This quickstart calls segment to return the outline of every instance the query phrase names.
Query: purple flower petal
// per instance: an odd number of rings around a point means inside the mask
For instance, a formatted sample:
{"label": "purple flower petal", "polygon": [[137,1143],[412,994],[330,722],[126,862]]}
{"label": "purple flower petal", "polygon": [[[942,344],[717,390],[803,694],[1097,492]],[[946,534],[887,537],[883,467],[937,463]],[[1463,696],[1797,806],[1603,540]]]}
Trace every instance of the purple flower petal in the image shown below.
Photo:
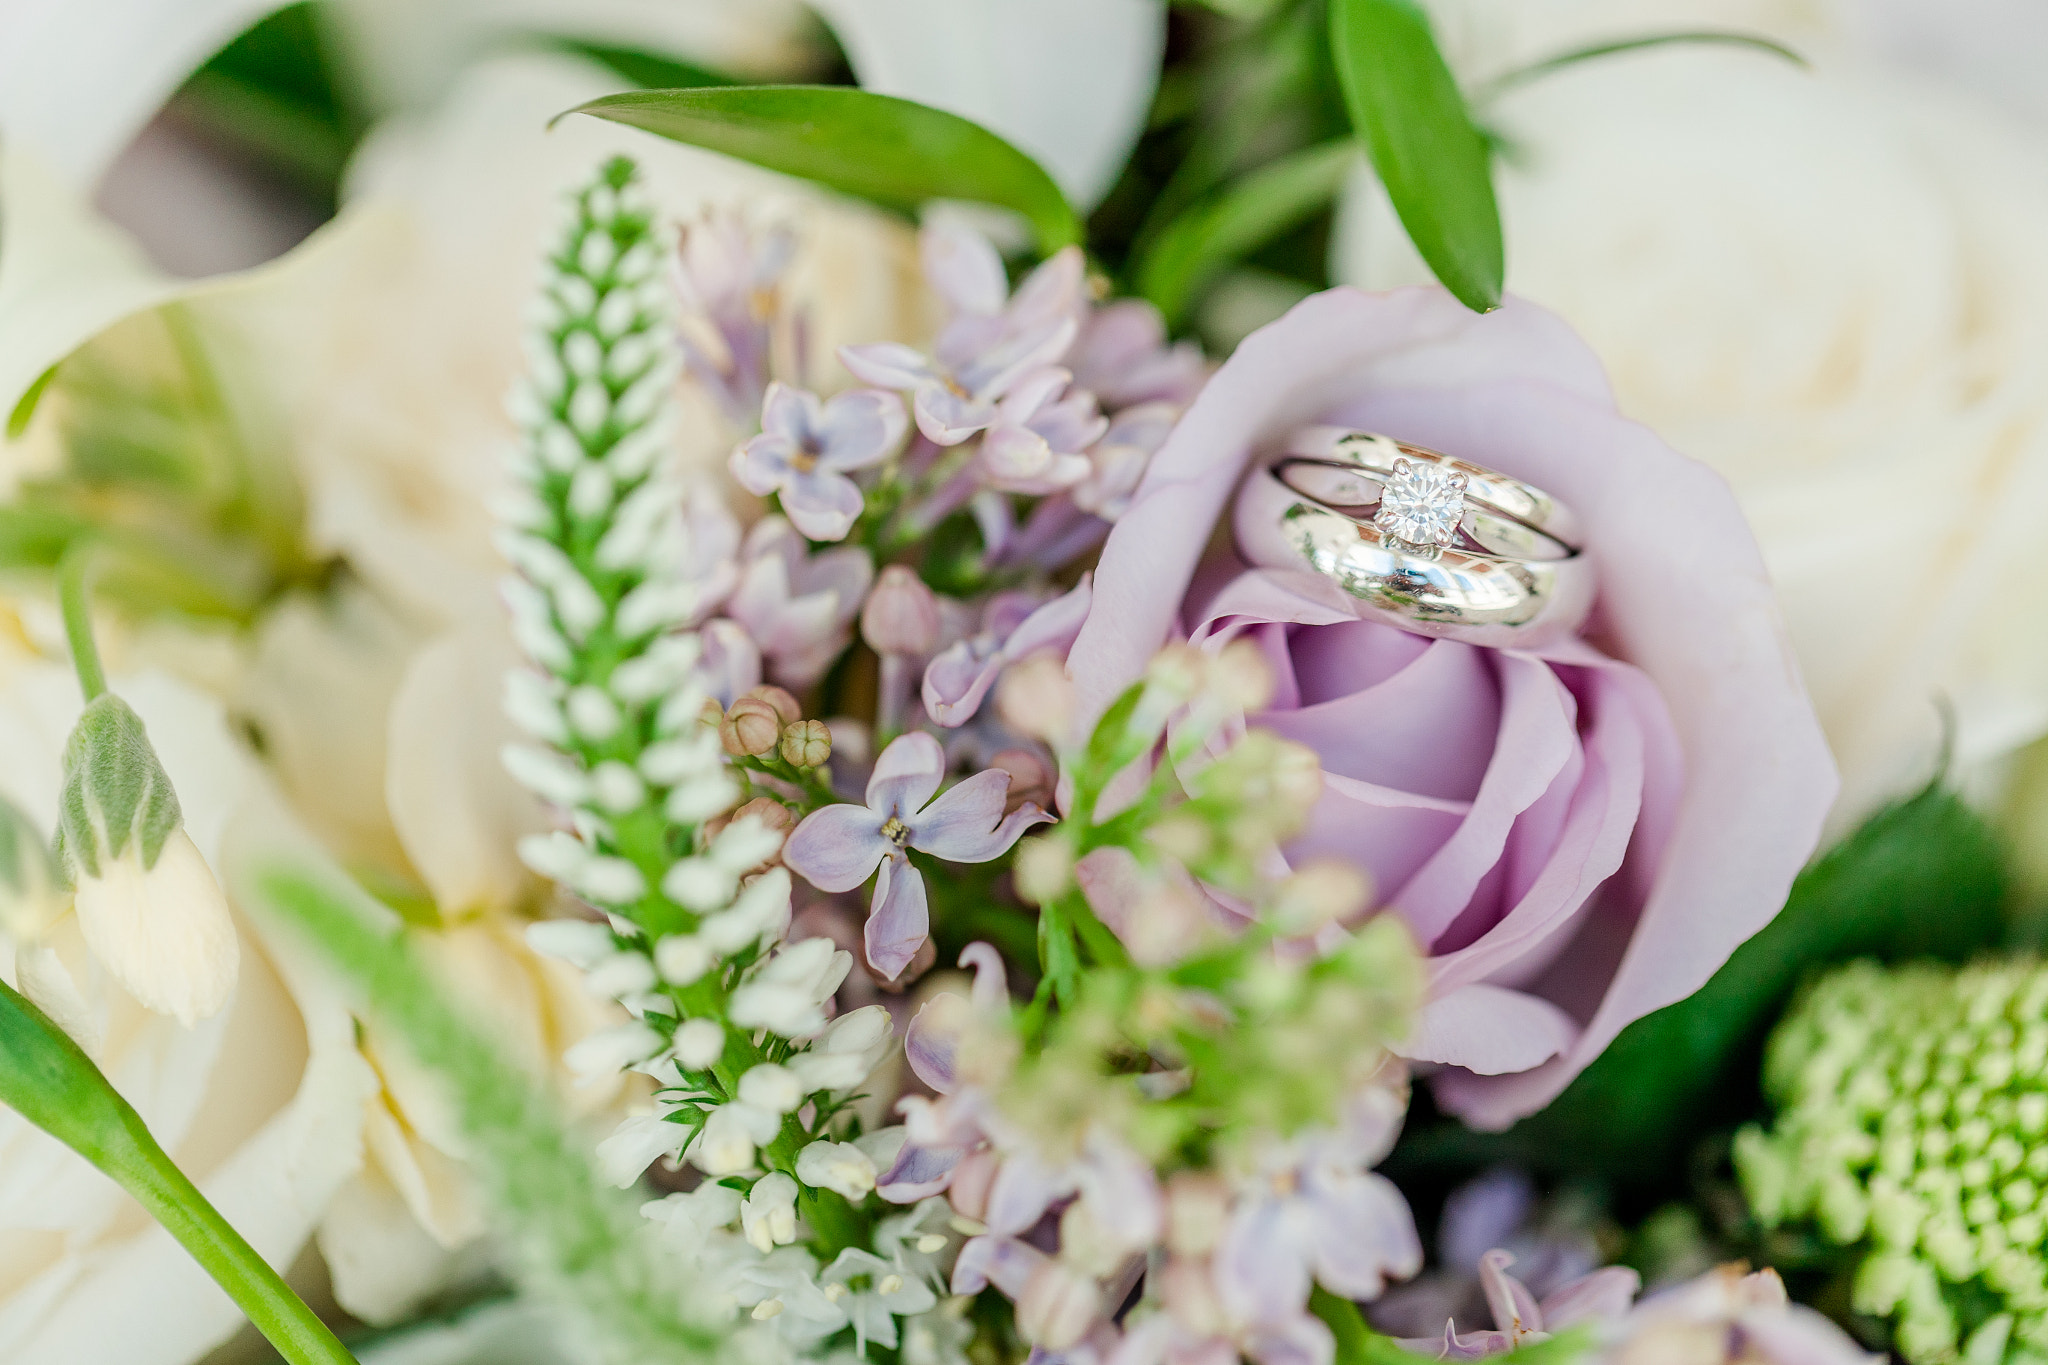
{"label": "purple flower petal", "polygon": [[[1065,651],[1072,643],[1088,613],[1092,592],[1092,576],[1085,574],[1073,590],[1031,611],[1001,639],[999,647],[992,653],[972,640],[959,642],[934,659],[925,672],[922,691],[925,710],[936,723],[951,728],[973,718],[1004,666],[1045,650]],[[990,617],[1019,604],[1020,595],[1004,595],[1012,601],[992,604]]]}
{"label": "purple flower petal", "polygon": [[999,769],[988,769],[964,779],[926,806],[912,821],[911,847],[951,862],[985,862],[999,855],[1008,845],[994,847],[989,843],[1002,819],[1010,774]]}
{"label": "purple flower petal", "polygon": [[1463,1267],[1475,1267],[1486,1251],[1505,1243],[1522,1229],[1536,1206],[1536,1189],[1530,1178],[1521,1171],[1504,1167],[1488,1171],[1457,1188],[1446,1199],[1436,1238],[1440,1262],[1464,1273]]}
{"label": "purple flower petal", "polygon": [[998,313],[1006,303],[1009,285],[1001,258],[986,236],[958,224],[941,222],[925,227],[920,235],[921,268],[927,280],[956,313],[986,316]]}
{"label": "purple flower petal", "polygon": [[917,427],[928,439],[940,446],[958,446],[987,426],[997,416],[994,404],[981,398],[963,396],[943,382],[926,382],[914,388],[913,407]]}
{"label": "purple flower petal", "polygon": [[1030,1276],[1049,1259],[1033,1247],[1009,1237],[981,1236],[969,1240],[961,1249],[952,1274],[951,1287],[954,1294],[975,1294],[992,1283],[1013,1300],[1021,1296]]}
{"label": "purple flower petal", "polygon": [[845,368],[864,383],[895,391],[909,391],[934,381],[943,381],[944,376],[924,353],[911,346],[893,341],[840,347],[839,357]]}
{"label": "purple flower petal", "polygon": [[1382,1292],[1387,1278],[1410,1276],[1422,1266],[1422,1250],[1411,1212],[1397,1188],[1381,1176],[1362,1172],[1338,1181],[1321,1183],[1314,1194],[1312,1235],[1316,1277],[1333,1291],[1353,1299],[1373,1299]]}
{"label": "purple flower petal", "polygon": [[813,432],[820,467],[839,472],[871,466],[896,452],[908,430],[909,420],[899,395],[873,388],[843,392],[825,403]]}
{"label": "purple flower petal", "polygon": [[884,819],[893,816],[910,823],[914,815],[930,800],[942,781],[946,764],[943,750],[934,737],[922,731],[911,731],[894,740],[878,758],[866,789],[866,804]]}
{"label": "purple flower petal", "polygon": [[771,380],[764,393],[761,416],[761,432],[780,438],[794,448],[808,447],[817,425],[819,405],[816,396],[803,389]]}
{"label": "purple flower petal", "polygon": [[1635,1270],[1622,1266],[1609,1266],[1594,1271],[1559,1288],[1542,1299],[1541,1306],[1546,1331],[1559,1332],[1579,1322],[1596,1319],[1618,1319],[1628,1311],[1641,1287],[1641,1277]]}
{"label": "purple flower petal", "polygon": [[1246,1352],[1257,1365],[1330,1365],[1335,1353],[1335,1341],[1330,1329],[1317,1319],[1298,1312],[1277,1322],[1264,1323],[1249,1333],[1245,1344]]}
{"label": "purple flower petal", "polygon": [[1037,1224],[1054,1199],[1070,1191],[1071,1187],[1059,1179],[1059,1175],[1025,1149],[1008,1152],[990,1187],[984,1221],[991,1230],[999,1234],[1023,1234]]}
{"label": "purple flower petal", "polygon": [[1480,1282],[1497,1328],[1517,1338],[1526,1333],[1544,1331],[1544,1320],[1541,1308],[1526,1286],[1506,1271],[1516,1258],[1504,1249],[1491,1249],[1481,1257],[1479,1271]]}
{"label": "purple flower petal", "polygon": [[893,1203],[911,1203],[941,1192],[950,1184],[954,1169],[966,1155],[966,1148],[950,1146],[923,1147],[907,1143],[900,1151],[895,1162],[877,1180],[876,1189],[883,1199]]}
{"label": "purple flower petal", "polygon": [[890,981],[901,974],[929,934],[929,917],[926,890],[921,873],[901,854],[893,851],[881,864],[864,936],[868,964]]}
{"label": "purple flower petal", "polygon": [[1233,1215],[1215,1255],[1217,1288],[1228,1312],[1244,1321],[1271,1321],[1305,1304],[1310,1290],[1310,1275],[1302,1247],[1297,1246],[1286,1202],[1270,1197],[1245,1200]]}
{"label": "purple flower petal", "polygon": [[790,439],[778,434],[765,432],[751,438],[734,451],[728,462],[728,468],[736,482],[752,494],[764,497],[778,490],[794,470],[798,448]]}
{"label": "purple flower petal", "polygon": [[884,818],[869,807],[846,803],[826,806],[806,817],[788,837],[783,849],[783,862],[819,890],[836,893],[852,890],[872,875],[891,847],[879,832]]}
{"label": "purple flower petal", "polygon": [[863,495],[857,485],[842,475],[821,469],[805,473],[792,473],[782,481],[782,508],[792,523],[808,538],[815,541],[839,541],[849,533],[864,507]]}
{"label": "purple flower petal", "polygon": [[960,967],[974,969],[975,976],[971,992],[972,1003],[979,1009],[992,1010],[1008,1007],[1009,1002],[1006,967],[997,949],[987,942],[975,941],[964,947],[958,960]]}

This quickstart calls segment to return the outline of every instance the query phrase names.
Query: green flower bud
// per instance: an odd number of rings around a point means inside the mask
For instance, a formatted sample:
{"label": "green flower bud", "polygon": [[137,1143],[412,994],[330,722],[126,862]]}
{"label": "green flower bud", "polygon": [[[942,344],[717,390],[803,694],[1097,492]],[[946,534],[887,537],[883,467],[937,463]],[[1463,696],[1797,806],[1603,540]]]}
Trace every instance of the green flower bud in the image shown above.
{"label": "green flower bud", "polygon": [[75,885],[75,906],[87,947],[141,1004],[189,1025],[218,1011],[228,1000],[239,968],[238,942],[228,907],[210,870],[184,830],[178,799],[138,715],[110,692],[87,705],[66,745],[58,837],[59,854]]}

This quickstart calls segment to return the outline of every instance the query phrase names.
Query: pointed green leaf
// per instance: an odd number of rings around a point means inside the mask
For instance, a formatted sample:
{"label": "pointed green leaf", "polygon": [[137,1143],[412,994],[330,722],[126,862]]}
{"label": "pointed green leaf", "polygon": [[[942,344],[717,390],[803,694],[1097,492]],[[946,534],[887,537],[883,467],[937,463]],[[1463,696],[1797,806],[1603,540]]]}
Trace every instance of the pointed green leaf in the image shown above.
{"label": "pointed green leaf", "polygon": [[1354,139],[1344,138],[1290,154],[1246,176],[1179,216],[1145,248],[1135,271],[1138,291],[1157,306],[1171,323],[1181,320],[1201,290],[1220,270],[1303,221],[1332,200],[1360,150]]}
{"label": "pointed green leaf", "polygon": [[634,91],[600,98],[566,112],[590,114],[807,179],[894,210],[910,213],[935,199],[967,200],[1010,208],[1023,215],[1035,229],[1045,254],[1080,240],[1080,222],[1054,181],[1033,159],[994,133],[966,119],[916,102],[849,87],[790,85]]}
{"label": "pointed green leaf", "polygon": [[1504,246],[1485,139],[1474,123],[1458,86],[1437,48],[1425,12],[1414,0],[1331,0],[1331,49],[1352,121],[1408,235],[1436,276],[1460,301],[1476,311],[1487,311],[1499,305],[1504,282]]}

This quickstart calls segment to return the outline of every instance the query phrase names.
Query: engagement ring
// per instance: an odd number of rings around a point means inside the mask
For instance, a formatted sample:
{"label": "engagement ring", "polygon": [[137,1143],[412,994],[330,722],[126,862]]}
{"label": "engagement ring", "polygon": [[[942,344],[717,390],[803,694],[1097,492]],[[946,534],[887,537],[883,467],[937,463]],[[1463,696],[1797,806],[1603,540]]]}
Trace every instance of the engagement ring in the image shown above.
{"label": "engagement ring", "polygon": [[1297,433],[1282,457],[1248,486],[1238,507],[1239,545],[1252,561],[1272,568],[1305,562],[1363,604],[1366,613],[1413,632],[1488,646],[1532,646],[1568,635],[1583,623],[1593,598],[1591,565],[1578,551],[1576,522],[1569,510],[1546,492],[1488,468],[1379,435],[1318,426]]}

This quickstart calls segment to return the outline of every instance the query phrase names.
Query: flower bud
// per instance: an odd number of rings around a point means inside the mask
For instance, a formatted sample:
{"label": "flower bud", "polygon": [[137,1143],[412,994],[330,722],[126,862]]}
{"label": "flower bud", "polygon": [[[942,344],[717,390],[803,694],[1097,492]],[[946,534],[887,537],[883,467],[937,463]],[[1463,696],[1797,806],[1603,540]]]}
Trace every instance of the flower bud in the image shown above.
{"label": "flower bud", "polygon": [[686,1069],[702,1071],[712,1066],[722,1057],[726,1041],[723,1027],[714,1019],[701,1017],[686,1021],[677,1028],[673,1040],[677,1059]]}
{"label": "flower bud", "polygon": [[1273,671],[1258,646],[1250,639],[1240,638],[1227,646],[1209,662],[1208,686],[1224,703],[1242,712],[1251,713],[1263,710],[1271,701],[1275,685]]}
{"label": "flower bud", "polygon": [[772,753],[778,745],[783,725],[774,706],[764,699],[753,697],[741,697],[723,714],[719,729],[721,743],[726,752],[735,757],[758,757]]}
{"label": "flower bud", "polygon": [[1166,1246],[1178,1257],[1204,1256],[1220,1244],[1230,1213],[1230,1191],[1223,1181],[1211,1174],[1183,1171],[1169,1181],[1166,1192],[1167,1227]]}
{"label": "flower bud", "polygon": [[1056,833],[1024,840],[1018,844],[1013,861],[1013,877],[1018,893],[1028,902],[1044,905],[1064,892],[1073,880],[1075,858],[1071,840]]}
{"label": "flower bud", "polygon": [[877,1172],[873,1160],[858,1147],[850,1143],[815,1141],[799,1151],[796,1166],[797,1177],[812,1188],[831,1190],[855,1202],[863,1199],[874,1188]]}
{"label": "flower bud", "polygon": [[1280,882],[1268,915],[1276,930],[1286,937],[1303,937],[1314,933],[1326,924],[1347,920],[1367,907],[1372,893],[1371,879],[1359,868],[1336,859],[1318,859],[1307,863]]}
{"label": "flower bud", "polygon": [[67,742],[58,834],[61,858],[75,882],[75,908],[87,947],[142,1005],[190,1025],[225,1006],[238,974],[239,946],[228,905],[206,863],[184,830],[177,797],[136,713],[110,692],[88,704]]}
{"label": "flower bud", "polygon": [[764,701],[773,709],[780,724],[786,726],[802,718],[802,709],[796,698],[784,688],[770,684],[763,684],[750,688],[742,698]]}
{"label": "flower bud", "polygon": [[1058,750],[1069,744],[1077,710],[1072,683],[1066,674],[1065,665],[1058,656],[1049,652],[1036,654],[1006,669],[998,685],[996,702],[999,715],[1009,727],[1019,733],[1043,740]]}
{"label": "flower bud", "polygon": [[[706,823],[704,832],[713,840],[731,823],[749,817],[756,819],[769,831],[779,834],[786,834],[796,821],[788,806],[772,797],[763,796],[751,799],[727,815],[722,815]],[[773,855],[755,866],[742,871],[752,871],[767,867],[773,860]]]}
{"label": "flower bud", "polygon": [[780,743],[780,752],[785,761],[798,768],[813,768],[821,766],[829,760],[832,749],[831,735],[824,723],[816,719],[797,721],[785,728]]}
{"label": "flower bud", "polygon": [[1101,1311],[1101,1294],[1094,1281],[1056,1261],[1048,1261],[1032,1271],[1016,1304],[1017,1325],[1030,1342],[1048,1352],[1060,1352],[1079,1343],[1094,1324]]}
{"label": "flower bud", "polygon": [[911,570],[899,564],[883,568],[863,607],[860,618],[862,637],[878,654],[921,656],[931,653],[937,643],[941,624],[937,597]]}
{"label": "flower bud", "polygon": [[753,1066],[739,1080],[738,1096],[742,1102],[778,1115],[791,1113],[803,1103],[805,1093],[796,1074],[781,1065],[763,1062]]}
{"label": "flower bud", "polygon": [[796,1241],[796,1204],[799,1188],[795,1180],[783,1172],[772,1172],[758,1181],[741,1205],[742,1230],[747,1240],[764,1255],[778,1245],[787,1245]]}

